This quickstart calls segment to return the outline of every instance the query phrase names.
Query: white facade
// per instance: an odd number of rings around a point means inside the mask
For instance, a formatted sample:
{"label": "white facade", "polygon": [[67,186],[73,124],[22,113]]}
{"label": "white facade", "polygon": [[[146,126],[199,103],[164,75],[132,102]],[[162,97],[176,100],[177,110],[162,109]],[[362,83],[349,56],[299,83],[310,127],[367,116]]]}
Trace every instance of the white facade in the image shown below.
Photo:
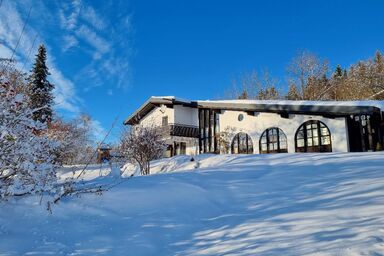
{"label": "white facade", "polygon": [[[198,126],[198,110],[196,109],[177,105],[170,107],[163,104],[157,107],[156,107],[147,114],[140,120],[140,124],[144,126],[148,126],[159,127],[163,126],[163,118],[167,119],[167,125],[176,124],[180,124],[190,126]],[[185,143],[186,145],[185,153],[188,155],[196,155],[198,152],[198,139],[194,138],[183,137],[175,136],[168,136],[164,138],[168,144],[179,143]]]}
{"label": "white facade", "polygon": [[198,126],[199,124],[199,116],[198,114],[199,112],[197,108],[193,108],[181,106],[176,105],[175,107],[174,105],[175,117],[175,123],[178,124],[183,124],[187,125]]}
{"label": "white facade", "polygon": [[[291,153],[295,152],[295,135],[300,125],[310,120],[317,120],[322,122],[330,129],[332,144],[332,152],[348,152],[348,145],[346,121],[344,117],[336,118],[326,118],[321,116],[311,115],[299,115],[291,114],[288,118],[284,118],[280,115],[275,113],[266,113],[258,112],[253,115],[249,115],[246,111],[239,111],[223,110],[219,116],[219,131],[224,132],[228,127],[233,132],[232,137],[241,132],[248,134],[252,140],[254,153],[259,154],[259,143],[261,135],[266,129],[276,127],[281,129],[287,137],[288,147],[288,152]],[[189,107],[179,106],[174,106],[172,109],[163,105],[155,108],[141,120],[141,124],[145,126],[149,125],[154,126],[162,126],[162,118],[167,116],[169,124],[179,124],[198,127],[199,123],[198,116],[198,109]],[[187,147],[186,154],[191,155],[197,154],[199,145],[197,139],[174,136],[170,139],[176,142],[186,142]],[[243,114],[243,120],[239,121],[239,114]]]}
{"label": "white facade", "polygon": [[[289,118],[282,118],[279,114],[271,113],[255,113],[255,116],[249,115],[245,112],[241,111],[222,111],[220,115],[220,132],[224,131],[226,127],[234,128],[235,132],[234,135],[239,132],[247,133],[252,138],[254,153],[259,153],[259,142],[261,134],[268,128],[276,127],[281,129],[286,134],[288,145],[288,152],[291,153],[295,152],[295,134],[300,125],[310,120],[317,120],[323,122],[330,130],[332,142],[332,152],[348,152],[348,145],[346,121],[344,117],[338,118],[325,118],[321,116],[307,115],[289,115]],[[243,115],[244,119],[241,121],[238,120],[239,113]]]}
{"label": "white facade", "polygon": [[165,105],[160,106],[162,107],[157,107],[155,108],[140,120],[140,124],[144,126],[161,126],[163,117],[168,117],[168,123],[174,123],[175,117],[175,112],[173,108],[166,107]]}
{"label": "white facade", "polygon": [[[255,154],[277,152],[328,152],[373,151],[378,143],[383,143],[380,126],[383,102],[337,102],[285,101],[232,100],[224,101],[191,101],[169,96],[167,97],[152,97],[125,121],[125,124],[151,126],[166,126],[171,129],[165,139],[172,151],[171,155],[177,154],[181,152],[190,155],[207,152],[224,152],[222,144],[219,140],[220,135],[227,133],[226,139],[231,145],[232,152],[245,152],[239,148],[246,141],[246,152]],[[286,141],[282,142],[278,139],[278,151],[274,145],[270,148],[276,142],[270,136],[272,131],[278,131],[278,138],[286,137]],[[304,134],[303,139],[299,138],[298,134]],[[260,150],[262,140],[264,149]],[[300,127],[304,128],[298,133]],[[235,151],[235,138],[237,142]],[[264,150],[267,143],[268,149]],[[267,136],[268,142],[264,142]],[[268,133],[263,133],[268,129]],[[305,142],[305,146],[300,145]]]}

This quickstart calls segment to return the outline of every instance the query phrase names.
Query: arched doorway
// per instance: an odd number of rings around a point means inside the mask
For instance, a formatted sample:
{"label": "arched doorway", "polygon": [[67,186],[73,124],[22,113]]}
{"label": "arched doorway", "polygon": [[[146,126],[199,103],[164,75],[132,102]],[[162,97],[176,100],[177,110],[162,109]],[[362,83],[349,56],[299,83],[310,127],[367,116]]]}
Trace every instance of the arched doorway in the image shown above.
{"label": "arched doorway", "polygon": [[332,152],[331,135],[329,130],[327,126],[323,122],[316,120],[311,120],[302,124],[298,129],[295,136],[295,148],[296,152]]}
{"label": "arched doorway", "polygon": [[274,153],[287,153],[287,139],[285,134],[281,129],[276,127],[272,127],[265,130],[262,134],[260,138],[259,145],[259,149],[261,154]]}
{"label": "arched doorway", "polygon": [[251,137],[248,134],[241,132],[234,136],[233,141],[232,139],[231,150],[232,154],[252,154],[253,152],[253,145]]}

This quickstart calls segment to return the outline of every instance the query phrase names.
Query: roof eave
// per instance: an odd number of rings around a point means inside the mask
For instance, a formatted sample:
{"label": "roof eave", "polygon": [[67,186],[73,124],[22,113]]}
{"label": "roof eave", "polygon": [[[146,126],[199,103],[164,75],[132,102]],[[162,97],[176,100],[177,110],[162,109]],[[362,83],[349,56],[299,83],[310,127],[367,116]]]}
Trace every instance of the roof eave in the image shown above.
{"label": "roof eave", "polygon": [[261,112],[285,113],[296,114],[318,114],[325,115],[344,116],[354,114],[359,114],[380,113],[380,109],[376,107],[370,106],[331,106],[309,105],[290,105],[268,104],[255,104],[233,103],[226,103],[204,102],[198,102],[198,108],[209,108],[227,110],[233,110]]}
{"label": "roof eave", "polygon": [[133,125],[138,123],[140,119],[150,112],[152,109],[158,105],[163,105],[161,104],[170,105],[176,105],[178,104],[186,106],[193,106],[197,105],[190,101],[186,100],[178,99],[174,97],[151,97],[143,104],[131,115],[125,120],[123,124],[126,125]]}

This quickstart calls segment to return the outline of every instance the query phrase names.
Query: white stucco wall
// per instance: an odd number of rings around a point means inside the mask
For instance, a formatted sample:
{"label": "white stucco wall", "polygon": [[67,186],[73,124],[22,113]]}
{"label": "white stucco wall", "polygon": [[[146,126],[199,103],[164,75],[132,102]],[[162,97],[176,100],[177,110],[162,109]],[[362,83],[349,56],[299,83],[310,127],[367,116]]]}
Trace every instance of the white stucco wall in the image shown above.
{"label": "white stucco wall", "polygon": [[[295,134],[300,125],[309,120],[318,120],[324,123],[330,129],[332,144],[332,152],[348,152],[347,127],[345,118],[325,118],[321,116],[309,115],[292,115],[288,118],[282,118],[279,114],[271,113],[257,113],[255,116],[249,115],[245,112],[239,111],[223,111],[220,115],[220,131],[224,131],[226,127],[234,128],[235,132],[244,132],[250,135],[253,141],[254,153],[259,153],[259,140],[261,135],[267,128],[276,127],[281,128],[287,137],[288,149],[289,153],[295,153]],[[241,121],[238,121],[238,116],[241,112],[245,118]]]}
{"label": "white stucco wall", "polygon": [[141,125],[146,126],[162,126],[162,117],[167,116],[168,116],[168,123],[174,123],[175,113],[173,108],[169,108],[164,106],[162,107],[157,107],[154,109],[143,118],[140,122]]}
{"label": "white stucco wall", "polygon": [[175,116],[175,123],[180,124],[188,125],[197,126],[199,125],[198,116],[198,109],[196,108],[185,107],[180,105],[176,105],[174,106]]}
{"label": "white stucco wall", "polygon": [[171,136],[167,141],[167,143],[172,144],[174,143],[172,142],[185,142],[186,144],[186,155],[196,155],[198,154],[199,146],[199,142],[197,138],[191,138],[183,137]]}
{"label": "white stucco wall", "polygon": [[[189,108],[177,105],[175,105],[174,108],[162,107],[157,107],[149,113],[142,119],[141,118],[140,124],[144,126],[162,126],[162,117],[168,116],[168,124],[174,123],[181,124],[198,126],[198,109]],[[166,139],[167,143],[171,144],[175,141],[176,142],[186,142],[186,155],[196,155],[198,152],[198,139],[194,138],[179,137],[173,136]]]}
{"label": "white stucco wall", "polygon": [[[261,134],[268,128],[277,127],[281,129],[287,137],[288,149],[289,153],[295,153],[295,134],[300,125],[309,120],[318,120],[324,123],[330,129],[332,144],[332,152],[348,152],[348,133],[345,118],[326,118],[321,116],[311,115],[290,115],[289,118],[282,118],[279,114],[271,113],[256,113],[255,116],[249,115],[245,112],[241,111],[231,111],[227,110],[220,113],[219,117],[220,127],[220,131],[224,131],[228,126],[234,131],[233,136],[239,132],[244,132],[250,135],[252,139],[254,149],[254,153],[259,154],[259,142]],[[141,120],[141,124],[146,125],[162,126],[162,116],[168,116],[168,122],[173,123],[198,126],[198,109],[176,105],[172,108],[162,107],[157,107],[148,114]],[[187,141],[187,153],[192,155],[196,153],[198,145],[198,141],[194,142],[188,141],[184,138],[177,138],[178,141]],[[244,119],[238,122],[238,115],[243,113]]]}
{"label": "white stucco wall", "polygon": [[176,105],[172,108],[164,107],[157,107],[145,116],[140,122],[144,126],[149,125],[162,126],[162,117],[168,116],[168,123],[173,123],[180,124],[197,126],[199,125],[198,120],[198,109],[186,107],[178,105]]}

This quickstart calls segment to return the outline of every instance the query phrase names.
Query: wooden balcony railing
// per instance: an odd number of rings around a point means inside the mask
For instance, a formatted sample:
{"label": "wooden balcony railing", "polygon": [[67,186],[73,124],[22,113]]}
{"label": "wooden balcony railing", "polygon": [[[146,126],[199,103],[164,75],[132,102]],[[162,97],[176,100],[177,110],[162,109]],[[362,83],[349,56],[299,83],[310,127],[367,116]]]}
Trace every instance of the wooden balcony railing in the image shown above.
{"label": "wooden balcony railing", "polygon": [[199,128],[196,126],[187,125],[181,124],[167,124],[169,125],[159,127],[161,133],[166,136],[168,135],[172,136],[189,137],[194,138],[198,138],[199,136]]}

